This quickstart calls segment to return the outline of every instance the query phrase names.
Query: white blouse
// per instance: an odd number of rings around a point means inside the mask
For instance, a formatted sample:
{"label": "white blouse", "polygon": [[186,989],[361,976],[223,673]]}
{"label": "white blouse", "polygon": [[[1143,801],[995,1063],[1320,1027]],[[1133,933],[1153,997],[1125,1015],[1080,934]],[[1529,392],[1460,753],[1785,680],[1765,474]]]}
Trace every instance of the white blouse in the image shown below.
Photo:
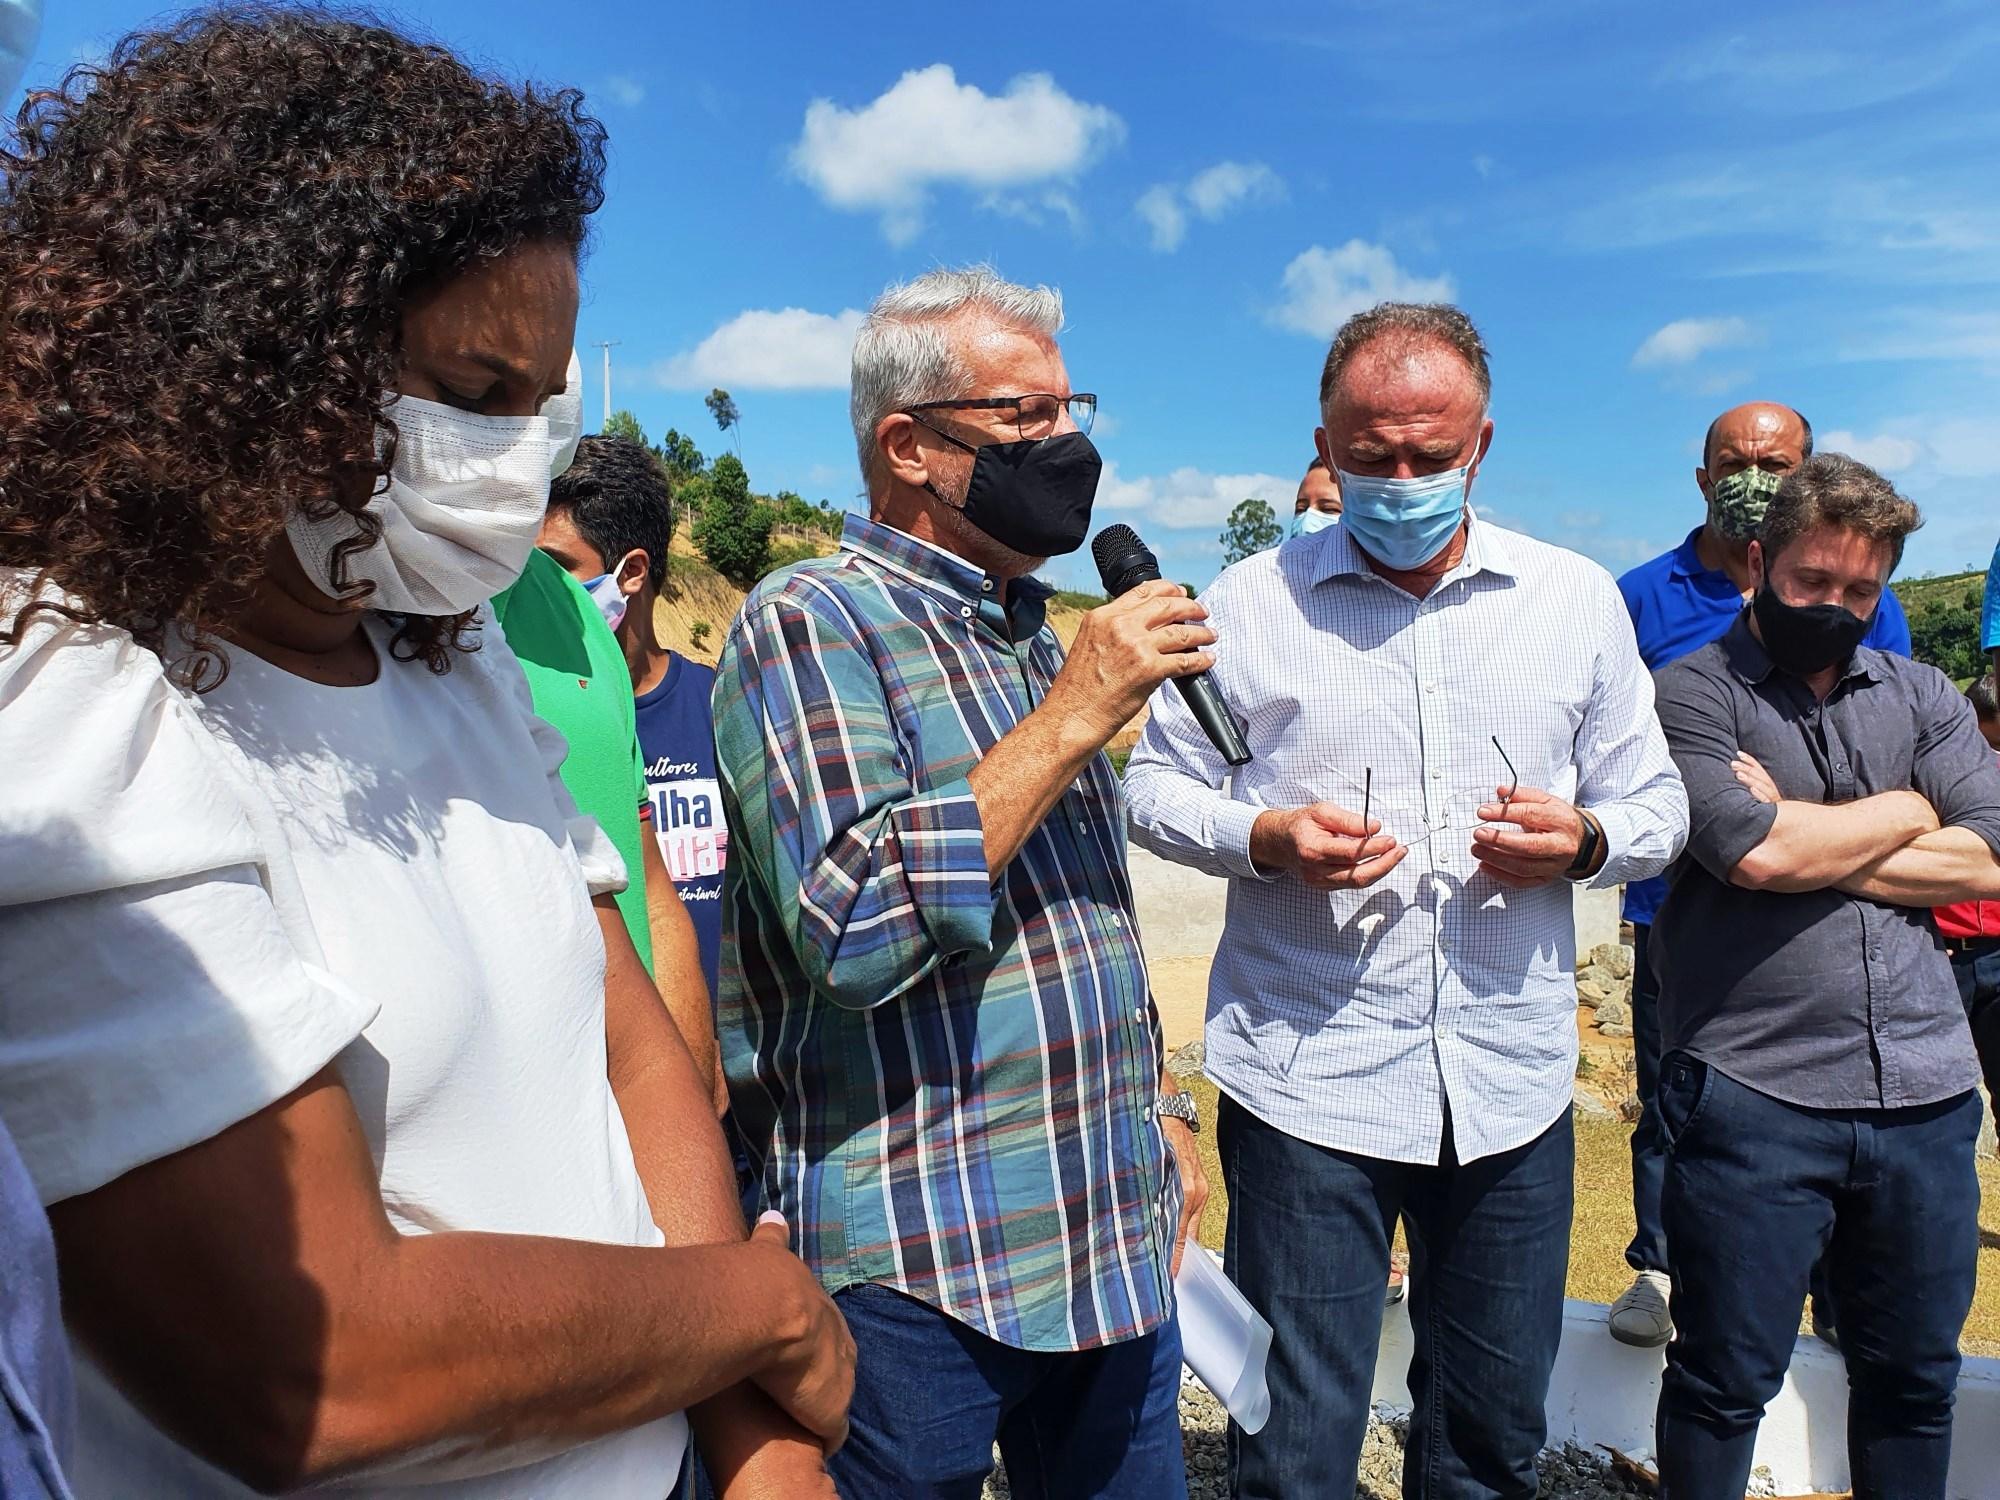
{"label": "white blouse", "polygon": [[[332,1059],[352,1095],[380,1171],[384,1205],[403,1233],[476,1229],[635,1245],[660,1244],[606,1071],[602,943],[589,896],[624,884],[617,853],[556,779],[566,744],[532,713],[526,681],[495,623],[444,677],[391,657],[386,623],[369,619],[381,672],[368,687],[322,687],[235,650],[223,685],[197,698],[168,683],[155,658],[115,630],[36,621],[16,648],[0,648],[0,1109],[47,1202],[73,1195],[207,1137],[283,1097]],[[679,1415],[506,1472],[481,1476],[434,1461],[349,1486],[378,1495],[661,1497],[676,1479],[687,1437]],[[155,1429],[86,1360],[79,1363],[78,1494],[236,1496],[250,1493]]]}

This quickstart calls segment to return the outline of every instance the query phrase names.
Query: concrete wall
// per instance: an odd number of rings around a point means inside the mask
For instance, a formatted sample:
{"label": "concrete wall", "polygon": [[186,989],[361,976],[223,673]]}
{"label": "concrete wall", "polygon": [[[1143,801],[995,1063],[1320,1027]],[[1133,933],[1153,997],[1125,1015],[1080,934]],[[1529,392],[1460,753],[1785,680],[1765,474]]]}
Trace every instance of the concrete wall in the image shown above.
{"label": "concrete wall", "polygon": [[[1616,1447],[1632,1457],[1652,1457],[1654,1417],[1664,1359],[1660,1352],[1635,1350],[1609,1338],[1602,1304],[1566,1302],[1563,1336],[1547,1404],[1550,1443]],[[1846,1378],[1839,1354],[1814,1338],[1799,1339],[1784,1388],[1769,1407],[1759,1433],[1755,1462],[1769,1470],[1777,1494],[1838,1493],[1849,1490],[1845,1442]],[[1958,1391],[1948,1500],[2000,1500],[2000,1360],[1967,1358]],[[1414,1348],[1406,1303],[1388,1310],[1373,1387],[1375,1401],[1407,1411],[1411,1401],[1404,1377]]]}

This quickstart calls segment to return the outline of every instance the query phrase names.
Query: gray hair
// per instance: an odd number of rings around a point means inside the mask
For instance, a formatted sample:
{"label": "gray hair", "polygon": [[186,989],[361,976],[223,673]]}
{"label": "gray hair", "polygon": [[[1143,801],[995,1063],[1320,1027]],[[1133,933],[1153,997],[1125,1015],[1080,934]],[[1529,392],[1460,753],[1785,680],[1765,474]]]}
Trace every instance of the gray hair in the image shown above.
{"label": "gray hair", "polygon": [[1487,350],[1475,325],[1463,311],[1449,304],[1385,302],[1350,317],[1336,333],[1323,368],[1319,395],[1323,415],[1330,408],[1332,397],[1345,370],[1364,348],[1384,339],[1392,342],[1398,351],[1425,344],[1441,344],[1459,356],[1475,378],[1483,405],[1490,404],[1491,382]]}
{"label": "gray hair", "polygon": [[863,476],[872,497],[882,473],[875,431],[884,417],[920,402],[953,399],[967,394],[973,380],[946,325],[968,311],[982,312],[993,322],[1052,340],[1063,325],[1061,293],[1045,285],[1031,288],[1003,280],[990,265],[978,264],[958,269],[940,269],[886,289],[871,306],[855,338],[852,353],[850,411]]}

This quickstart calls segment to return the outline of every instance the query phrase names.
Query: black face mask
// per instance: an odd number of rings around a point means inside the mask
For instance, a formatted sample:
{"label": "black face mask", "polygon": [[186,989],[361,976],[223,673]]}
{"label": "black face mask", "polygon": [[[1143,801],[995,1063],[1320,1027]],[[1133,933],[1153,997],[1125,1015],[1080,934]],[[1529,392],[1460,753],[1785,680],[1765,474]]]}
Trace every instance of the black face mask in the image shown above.
{"label": "black face mask", "polygon": [[[975,456],[964,504],[957,507],[971,525],[1006,548],[1028,557],[1051,557],[1077,551],[1088,533],[1091,511],[1103,460],[1086,434],[1074,431],[1045,439],[1006,442],[974,447],[924,422],[926,428]],[[925,487],[944,504],[952,504],[927,482]]]}
{"label": "black face mask", "polygon": [[1778,598],[1767,578],[1752,600],[1752,606],[1766,653],[1777,667],[1795,676],[1807,677],[1848,661],[1870,627],[1872,616],[1861,618],[1837,603],[1794,607]]}

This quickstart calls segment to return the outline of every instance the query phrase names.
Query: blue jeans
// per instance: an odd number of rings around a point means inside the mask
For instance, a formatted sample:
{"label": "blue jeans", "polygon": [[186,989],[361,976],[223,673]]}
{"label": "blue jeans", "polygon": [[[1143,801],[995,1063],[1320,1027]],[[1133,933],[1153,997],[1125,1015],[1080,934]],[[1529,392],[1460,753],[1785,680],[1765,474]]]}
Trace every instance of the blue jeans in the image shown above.
{"label": "blue jeans", "polygon": [[1013,1495],[1025,1500],[1098,1497],[1119,1500],[1187,1500],[1178,1412],[1182,1345],[1174,1321],[1141,1338],[1081,1352],[1034,1352],[1002,1344],[926,1304],[885,1286],[869,1284],[845,1288],[834,1297],[856,1342],[858,1357],[849,1439],[827,1464],[842,1500],[978,1500],[998,1441]]}
{"label": "blue jeans", "polygon": [[1632,1175],[1635,1234],[1625,1253],[1632,1270],[1668,1270],[1666,1238],[1661,1221],[1661,1193],[1667,1159],[1655,1103],[1661,1059],[1662,1042],[1658,1012],[1659,986],[1649,959],[1650,924],[1634,923],[1634,963],[1630,1005],[1634,1040],[1637,1093],[1643,1110],[1631,1136]]}
{"label": "blue jeans", "polygon": [[1672,1253],[1676,1339],[1669,1347],[1655,1430],[1664,1495],[1669,1500],[1740,1500],[1746,1489],[1759,1422],[1788,1369],[1810,1274],[1824,1253],[1849,1379],[1848,1443],[1852,1488],[1857,1500],[1932,1500],[1945,1494],[1960,1333],[1974,1293],[1979,1193],[1973,1155],[1981,1108],[1974,1092],[1924,1107],[1876,1110],[1812,1110],[1775,1100],[1682,1053],[1666,1057],[1658,1101],[1669,1155],[1662,1205]]}
{"label": "blue jeans", "polygon": [[1224,1268],[1275,1331],[1267,1371],[1272,1400],[1269,1423],[1254,1437],[1229,1427],[1229,1457],[1236,1500],[1279,1500],[1352,1494],[1368,1419],[1392,1235],[1400,1213],[1411,1249],[1409,1308],[1416,1341],[1408,1382],[1415,1402],[1404,1461],[1403,1494],[1411,1500],[1536,1496],[1535,1459],[1546,1438],[1545,1400],[1561,1331],[1573,1196],[1573,1128],[1569,1112],[1526,1146],[1468,1163],[1457,1163],[1449,1123],[1438,1166],[1391,1162],[1312,1145],[1273,1127],[1224,1094],[1217,1128],[1230,1206]]}

